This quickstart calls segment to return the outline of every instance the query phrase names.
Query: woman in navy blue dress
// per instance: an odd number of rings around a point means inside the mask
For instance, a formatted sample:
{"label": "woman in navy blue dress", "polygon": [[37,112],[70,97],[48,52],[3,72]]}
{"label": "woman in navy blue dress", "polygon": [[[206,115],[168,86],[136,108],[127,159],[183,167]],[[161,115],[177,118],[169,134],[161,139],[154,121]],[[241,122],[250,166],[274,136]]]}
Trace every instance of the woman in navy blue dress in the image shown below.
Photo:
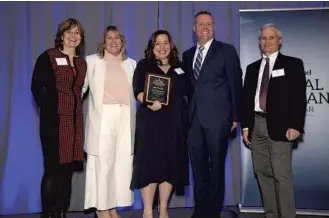
{"label": "woman in navy blue dress", "polygon": [[[141,189],[144,206],[143,218],[153,218],[152,211],[153,199],[158,184],[159,186],[160,206],[159,210],[160,214],[160,218],[168,218],[167,205],[173,186],[183,186],[188,185],[188,154],[186,142],[188,110],[187,103],[185,96],[187,92],[188,82],[187,74],[182,70],[176,47],[173,43],[169,32],[163,30],[159,30],[153,33],[145,51],[145,58],[138,62],[134,75],[133,82],[134,93],[140,104],[136,116],[136,132],[133,175],[131,189]],[[171,90],[169,98],[169,105],[166,106],[156,102],[150,104],[144,102],[144,95],[145,79],[148,72],[154,74],[171,77]]]}

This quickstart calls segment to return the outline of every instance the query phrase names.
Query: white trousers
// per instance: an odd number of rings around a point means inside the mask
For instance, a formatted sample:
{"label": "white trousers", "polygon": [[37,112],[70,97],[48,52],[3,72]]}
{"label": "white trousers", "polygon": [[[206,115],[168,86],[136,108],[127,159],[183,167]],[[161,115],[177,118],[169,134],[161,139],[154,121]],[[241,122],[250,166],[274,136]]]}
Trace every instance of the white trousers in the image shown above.
{"label": "white trousers", "polygon": [[133,202],[133,193],[130,188],[132,173],[133,155],[131,155],[131,151],[130,116],[130,110],[128,106],[119,104],[109,105],[104,104],[103,109],[101,123],[101,128],[99,138],[99,156],[88,155],[87,158],[86,175],[85,200],[84,209],[95,208],[99,210],[105,210],[120,207],[131,206]]}

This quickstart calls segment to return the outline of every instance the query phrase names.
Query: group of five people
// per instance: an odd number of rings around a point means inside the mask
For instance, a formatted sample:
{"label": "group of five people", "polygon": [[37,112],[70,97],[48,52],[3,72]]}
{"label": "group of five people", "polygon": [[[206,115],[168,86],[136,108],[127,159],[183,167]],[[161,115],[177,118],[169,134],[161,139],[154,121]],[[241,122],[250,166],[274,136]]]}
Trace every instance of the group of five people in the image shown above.
{"label": "group of five people", "polygon": [[[260,28],[259,41],[263,57],[248,66],[243,87],[240,61],[233,45],[214,40],[214,18],[209,11],[201,11],[195,15],[194,29],[198,44],[183,53],[181,62],[169,31],[157,30],[152,34],[144,52],[146,56],[137,63],[126,55],[127,41],[117,26],[108,26],[103,34],[96,53],[83,58],[80,53],[84,43],[84,29],[77,19],[68,19],[59,24],[54,48],[48,49],[38,57],[34,69],[31,88],[36,102],[40,109],[40,134],[44,158],[44,173],[41,186],[43,217],[65,217],[70,203],[71,181],[76,162],[84,161],[83,144],[87,155],[84,209],[96,208],[98,218],[120,218],[116,207],[124,207],[133,205],[133,191],[140,188],[144,205],[143,218],[153,218],[153,203],[156,189],[159,188],[159,218],[168,218],[167,206],[173,187],[189,185],[189,159],[192,166],[194,181],[194,198],[195,204],[193,218],[219,218],[223,206],[225,183],[225,161],[230,134],[241,121],[244,141],[251,148],[255,172],[259,182],[267,218],[277,217],[288,218],[294,217],[295,212],[291,162],[292,144],[303,132],[306,103],[305,89],[306,85],[303,64],[300,59],[282,55],[279,51],[282,41],[281,31],[273,23]],[[145,83],[148,73],[169,77],[171,81],[170,102],[165,106],[158,101],[151,103],[145,102]],[[89,93],[85,123],[83,123],[82,102],[85,93]]]}

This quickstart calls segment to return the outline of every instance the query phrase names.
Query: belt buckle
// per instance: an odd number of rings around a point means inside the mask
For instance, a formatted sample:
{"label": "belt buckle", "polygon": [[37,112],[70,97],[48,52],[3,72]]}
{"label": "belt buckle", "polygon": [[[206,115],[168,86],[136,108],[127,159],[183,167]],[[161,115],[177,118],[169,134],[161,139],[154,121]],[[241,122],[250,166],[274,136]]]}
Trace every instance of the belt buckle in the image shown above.
{"label": "belt buckle", "polygon": [[260,112],[256,111],[255,114],[261,117],[265,118],[266,117],[266,113],[262,112]]}

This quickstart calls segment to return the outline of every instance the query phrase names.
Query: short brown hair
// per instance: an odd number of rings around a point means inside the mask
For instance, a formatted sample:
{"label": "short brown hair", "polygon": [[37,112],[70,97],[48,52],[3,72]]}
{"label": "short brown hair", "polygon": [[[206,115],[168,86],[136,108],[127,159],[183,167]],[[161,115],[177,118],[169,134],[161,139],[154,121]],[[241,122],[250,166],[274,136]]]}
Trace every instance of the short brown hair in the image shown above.
{"label": "short brown hair", "polygon": [[55,43],[55,47],[61,50],[63,50],[62,37],[65,31],[69,30],[75,27],[77,27],[80,33],[81,37],[81,41],[79,45],[77,47],[75,53],[76,51],[76,55],[80,55],[82,52],[84,45],[84,30],[80,22],[72,17],[61,22],[58,26],[58,30],[56,34],[56,37],[54,41]]}
{"label": "short brown hair", "polygon": [[126,47],[127,43],[125,38],[123,34],[117,26],[116,26],[111,25],[106,27],[103,33],[103,36],[98,46],[97,53],[102,59],[104,56],[104,45],[106,40],[106,36],[109,31],[111,31],[118,32],[121,40],[122,46],[121,50],[122,52],[122,59],[125,60],[128,58],[126,54]]}
{"label": "short brown hair", "polygon": [[214,24],[214,18],[211,12],[205,10],[203,11],[199,11],[194,17],[194,23],[196,23],[196,18],[200,15],[208,15],[212,17],[213,22]]}
{"label": "short brown hair", "polygon": [[145,50],[144,49],[144,54],[145,58],[150,60],[154,60],[156,59],[154,54],[153,51],[154,46],[155,48],[156,39],[159,35],[163,35],[161,34],[167,35],[170,45],[171,48],[168,59],[168,62],[172,67],[177,65],[180,63],[178,50],[173,42],[172,38],[170,34],[167,30],[157,30],[152,34],[150,38],[147,46]]}

